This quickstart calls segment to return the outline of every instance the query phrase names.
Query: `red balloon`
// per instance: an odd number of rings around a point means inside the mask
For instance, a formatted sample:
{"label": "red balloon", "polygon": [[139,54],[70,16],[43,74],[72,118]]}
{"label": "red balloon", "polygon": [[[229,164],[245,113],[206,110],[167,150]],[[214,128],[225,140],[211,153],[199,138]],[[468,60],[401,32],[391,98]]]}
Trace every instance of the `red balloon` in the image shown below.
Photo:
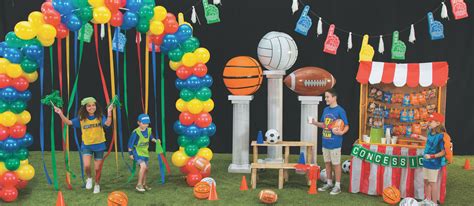
{"label": "red balloon", "polygon": [[20,180],[19,180],[17,185],[16,186],[17,189],[22,189],[26,188],[27,184],[28,186],[28,181]]}
{"label": "red balloon", "polygon": [[10,86],[12,81],[12,79],[5,74],[0,74],[0,88],[4,88]]}
{"label": "red balloon", "polygon": [[105,0],[104,2],[107,8],[109,8],[110,11],[114,12],[118,10],[121,6],[122,2],[122,0]]}
{"label": "red balloon", "polygon": [[163,40],[164,34],[160,35],[150,35],[149,38],[150,36],[150,41],[154,43],[156,46],[160,46],[161,45]]}
{"label": "red balloon", "polygon": [[[153,43],[151,41],[148,46],[149,53],[150,52],[152,52]],[[154,46],[155,52],[160,52],[160,48],[158,44],[157,46],[156,43]]]}
{"label": "red balloon", "polygon": [[195,119],[195,116],[192,114],[188,112],[182,112],[179,116],[179,120],[183,125],[188,126],[194,123]]}
{"label": "red balloon", "polygon": [[44,13],[47,11],[54,10],[54,8],[51,2],[50,1],[48,2],[44,2],[41,7],[41,12]]}
{"label": "red balloon", "polygon": [[15,187],[17,185],[18,181],[18,179],[15,173],[13,172],[5,172],[0,178],[0,185],[3,185],[4,189],[6,187]]}
{"label": "red balloon", "polygon": [[195,186],[197,183],[201,181],[203,177],[202,176],[201,174],[197,173],[189,173],[186,178],[186,180],[187,184],[191,187]]}
{"label": "red balloon", "polygon": [[123,15],[119,10],[113,12],[110,20],[110,24],[115,27],[120,27],[122,25],[123,21]]}
{"label": "red balloon", "polygon": [[57,34],[56,38],[62,39],[66,37],[69,33],[69,29],[62,23],[60,23],[60,25],[59,23],[57,27],[56,25]]}
{"label": "red balloon", "polygon": [[8,138],[9,136],[9,129],[6,127],[0,125],[0,141],[2,141]]}
{"label": "red balloon", "polygon": [[[12,80],[12,86],[17,90],[22,92],[28,89],[29,85],[29,83],[27,79],[23,77],[18,77],[20,78],[16,78]],[[0,87],[1,89],[1,85]]]}
{"label": "red balloon", "polygon": [[164,22],[164,26],[165,26],[164,32],[168,34],[176,33],[178,30],[179,25],[178,22],[174,21],[169,21],[165,20]]}
{"label": "red balloon", "polygon": [[206,65],[201,63],[198,64],[197,63],[193,69],[193,74],[198,77],[204,77],[207,73],[208,69]]}
{"label": "red balloon", "polygon": [[173,13],[169,13],[169,11],[166,16],[164,21],[167,22],[165,21],[177,22],[176,17]]}
{"label": "red balloon", "polygon": [[176,73],[177,77],[183,80],[184,80],[188,78],[192,75],[192,73],[190,69],[184,66],[179,67],[176,71]]}
{"label": "red balloon", "polygon": [[2,197],[3,201],[8,202],[12,202],[16,200],[18,196],[18,190],[14,187],[4,187],[0,192],[1,193],[0,196]]}
{"label": "red balloon", "polygon": [[180,172],[187,175],[189,172],[186,168],[186,166],[182,166],[181,168],[180,166]]}
{"label": "red balloon", "polygon": [[121,0],[120,7],[122,8],[126,6],[126,4],[127,0]]}
{"label": "red balloon", "polygon": [[186,169],[188,172],[189,173],[199,173],[199,171],[194,165],[194,160],[195,158],[193,157],[191,158],[189,158],[184,167],[186,167]]}
{"label": "red balloon", "polygon": [[9,128],[9,132],[11,137],[16,138],[21,138],[25,136],[26,132],[26,126],[18,123]]}
{"label": "red balloon", "polygon": [[48,24],[50,24],[56,27],[61,24],[61,18],[60,13],[54,10],[48,10],[43,12],[43,17],[44,21]]}
{"label": "red balloon", "polygon": [[212,116],[208,113],[202,113],[198,115],[195,122],[196,125],[201,128],[209,127],[212,122]]}

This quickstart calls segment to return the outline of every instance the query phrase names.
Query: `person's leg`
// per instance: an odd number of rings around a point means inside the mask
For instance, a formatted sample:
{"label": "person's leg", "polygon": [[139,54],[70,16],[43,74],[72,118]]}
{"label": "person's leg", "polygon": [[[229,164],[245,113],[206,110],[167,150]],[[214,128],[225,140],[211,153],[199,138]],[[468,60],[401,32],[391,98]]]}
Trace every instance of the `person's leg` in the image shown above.
{"label": "person's leg", "polygon": [[429,185],[430,183],[431,191],[431,201],[435,203],[437,203],[438,199],[438,192],[436,184],[436,182],[430,182]]}
{"label": "person's leg", "polygon": [[429,198],[428,197],[428,193],[430,193],[429,188],[429,183],[427,179],[424,179],[424,191],[425,199]]}
{"label": "person's leg", "polygon": [[342,172],[341,161],[341,149],[339,148],[337,149],[335,149],[331,150],[331,161],[334,167],[336,179],[336,186],[339,187],[340,187],[341,176]]}
{"label": "person's leg", "polygon": [[89,152],[91,151],[83,150],[83,162],[84,170],[86,174],[87,179],[86,180],[86,186],[85,184],[86,189],[92,189],[93,183],[93,181],[91,177],[91,166],[92,154]]}
{"label": "person's leg", "polygon": [[140,161],[139,165],[140,167],[138,181],[138,185],[144,185],[144,177],[146,169],[146,163],[145,165],[144,161]]}
{"label": "person's leg", "polygon": [[100,168],[103,162],[104,151],[95,151],[94,154],[94,167],[96,176],[96,180],[95,184],[98,185],[99,185],[99,179],[97,178],[100,172],[101,168]]}
{"label": "person's leg", "polygon": [[148,166],[145,162],[144,167],[143,182],[142,180],[143,185],[147,185],[146,179],[147,179],[148,170]]}

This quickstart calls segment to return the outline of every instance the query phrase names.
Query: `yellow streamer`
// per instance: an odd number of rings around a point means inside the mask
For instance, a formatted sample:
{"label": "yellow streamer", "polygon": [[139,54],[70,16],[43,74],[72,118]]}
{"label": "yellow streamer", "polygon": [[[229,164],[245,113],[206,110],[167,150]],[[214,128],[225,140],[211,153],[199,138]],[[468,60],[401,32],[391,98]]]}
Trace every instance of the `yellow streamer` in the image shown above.
{"label": "yellow streamer", "polygon": [[[115,87],[115,81],[114,64],[113,53],[112,49],[113,45],[112,46],[111,27],[109,23],[108,26],[108,37],[109,51],[110,67],[111,87],[111,94],[113,98],[116,94]],[[118,168],[119,170],[118,163],[118,158],[117,139],[117,120],[116,109],[114,109],[113,112],[113,122],[114,128],[113,132],[113,136],[115,144],[115,149],[114,147],[115,153],[116,167],[117,177],[118,175]]]}
{"label": "yellow streamer", "polygon": [[[66,65],[67,83],[67,99],[69,99],[70,93],[70,42],[69,33],[66,37]],[[66,133],[66,147],[68,156],[70,157],[69,132],[69,130],[67,130]],[[69,165],[69,162],[68,163]]]}
{"label": "yellow streamer", "polygon": [[145,55],[145,113],[148,114],[149,92],[149,53],[148,49],[150,41],[150,40],[147,34],[146,38]]}

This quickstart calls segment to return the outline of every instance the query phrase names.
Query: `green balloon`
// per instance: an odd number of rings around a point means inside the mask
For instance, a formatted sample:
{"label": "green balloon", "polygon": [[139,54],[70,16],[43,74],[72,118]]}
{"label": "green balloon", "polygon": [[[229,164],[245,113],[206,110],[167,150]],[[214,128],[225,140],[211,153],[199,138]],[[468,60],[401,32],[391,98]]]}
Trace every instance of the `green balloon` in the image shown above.
{"label": "green balloon", "polygon": [[0,150],[0,161],[5,161],[7,159],[11,156],[10,153],[7,152],[3,150]]}
{"label": "green balloon", "polygon": [[13,113],[18,114],[24,111],[27,107],[27,106],[26,102],[22,101],[15,101],[10,104],[10,109]]}
{"label": "green balloon", "polygon": [[154,15],[154,12],[153,7],[149,6],[143,6],[143,8],[142,6],[138,12],[139,18],[140,16],[140,21],[144,20],[148,21],[152,19]]}
{"label": "green balloon", "polygon": [[189,157],[193,157],[194,156],[198,153],[199,149],[199,147],[195,144],[188,144],[185,148],[185,152]]}
{"label": "green balloon", "polygon": [[21,160],[22,161],[28,158],[29,154],[29,152],[26,148],[22,148],[20,149],[15,153],[15,157]]}
{"label": "green balloon", "polygon": [[188,145],[192,142],[189,137],[188,139],[186,136],[179,136],[178,139],[178,145],[182,147],[186,147]]}
{"label": "green balloon", "polygon": [[2,100],[0,100],[0,113],[2,113],[8,110],[9,108],[9,104],[6,102]]}
{"label": "green balloon", "polygon": [[20,165],[20,161],[19,159],[15,157],[10,157],[12,158],[6,159],[5,163],[5,167],[10,171],[14,171],[18,169]]}
{"label": "green balloon", "polygon": [[198,48],[199,48],[200,44],[199,40],[198,39],[194,37],[190,37],[181,44],[181,49],[184,53],[193,52]]}
{"label": "green balloon", "polygon": [[185,101],[192,101],[190,100],[194,99],[195,95],[192,91],[187,89],[184,89],[180,91],[180,98],[184,100]]}
{"label": "green balloon", "polygon": [[201,88],[196,94],[196,96],[199,100],[203,101],[206,101],[211,98],[212,94],[212,91],[208,88],[206,87]]}
{"label": "green balloon", "polygon": [[78,9],[76,15],[80,18],[83,23],[84,24],[90,21],[93,17],[93,11],[91,7],[87,6],[86,6]]}
{"label": "green balloon", "polygon": [[72,2],[73,6],[77,8],[81,8],[84,7],[89,6],[88,1],[89,0],[72,0]]}
{"label": "green balloon", "polygon": [[5,37],[5,42],[7,43],[8,47],[17,48],[19,48],[23,46],[25,41],[17,37],[15,33],[12,31],[10,32],[8,32]]}
{"label": "green balloon", "polygon": [[23,47],[25,47],[33,45],[41,46],[42,47],[41,43],[40,42],[37,38],[35,38],[33,39],[24,41],[23,43]]}
{"label": "green balloon", "polygon": [[140,19],[140,20],[136,28],[137,30],[138,31],[143,34],[147,33],[149,31],[150,23],[149,25],[149,20]]}
{"label": "green balloon", "polygon": [[24,58],[21,63],[21,68],[22,68],[24,72],[28,73],[32,73],[36,71],[39,66],[37,62],[29,59],[28,58]]}
{"label": "green balloon", "polygon": [[198,147],[201,148],[206,147],[210,144],[210,140],[208,136],[202,136],[200,137],[195,141]]}
{"label": "green balloon", "polygon": [[157,6],[156,5],[155,0],[143,0],[143,5],[153,7]]}
{"label": "green balloon", "polygon": [[174,49],[168,52],[168,55],[169,59],[175,62],[177,62],[181,61],[182,57],[183,57],[184,53],[181,49],[177,48],[175,49]]}

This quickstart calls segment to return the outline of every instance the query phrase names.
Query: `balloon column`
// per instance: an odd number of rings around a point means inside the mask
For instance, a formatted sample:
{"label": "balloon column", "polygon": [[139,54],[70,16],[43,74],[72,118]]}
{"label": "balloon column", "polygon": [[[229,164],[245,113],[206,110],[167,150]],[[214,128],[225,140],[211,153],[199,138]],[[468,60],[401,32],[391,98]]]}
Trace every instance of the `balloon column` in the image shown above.
{"label": "balloon column", "polygon": [[[168,13],[164,7],[155,5],[155,0],[48,0],[41,5],[41,11],[34,11],[28,17],[28,21],[22,21],[16,24],[14,30],[6,35],[5,41],[0,43],[0,197],[7,202],[14,201],[18,195],[18,189],[24,188],[33,177],[35,173],[34,169],[28,162],[28,152],[27,147],[33,143],[33,137],[26,132],[26,125],[31,119],[30,113],[25,110],[27,106],[26,102],[31,99],[31,93],[28,89],[30,83],[34,82],[38,77],[37,69],[42,65],[44,56],[43,47],[48,47],[54,44],[55,38],[62,39],[69,35],[69,31],[76,32],[90,22],[97,24],[103,24],[108,23],[112,26],[127,30],[134,28],[141,33],[146,34],[151,41],[157,46],[157,50],[167,54],[170,60],[170,66],[177,74],[176,86],[180,91],[180,97],[175,106],[181,113],[179,120],[175,123],[174,128],[179,137],[180,150],[173,154],[172,161],[176,166],[181,167],[181,171],[188,175],[187,181],[189,185],[193,185],[202,178],[210,175],[210,161],[213,155],[212,151],[208,148],[210,142],[209,137],[215,135],[216,127],[209,112],[213,110],[214,104],[211,98],[212,94],[210,88],[214,80],[207,73],[206,63],[210,60],[210,54],[208,50],[200,47],[199,40],[193,36],[193,31],[189,23],[177,21],[175,15]],[[126,11],[122,13],[121,8]]]}

